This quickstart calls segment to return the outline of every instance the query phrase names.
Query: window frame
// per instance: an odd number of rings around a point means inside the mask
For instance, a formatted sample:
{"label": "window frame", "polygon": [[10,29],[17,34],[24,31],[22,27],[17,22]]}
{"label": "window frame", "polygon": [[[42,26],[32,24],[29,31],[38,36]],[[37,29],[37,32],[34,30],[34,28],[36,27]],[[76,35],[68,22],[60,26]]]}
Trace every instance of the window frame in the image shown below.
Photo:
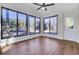
{"label": "window frame", "polygon": [[[3,24],[2,26],[3,20],[3,14],[2,16],[3,12],[2,14],[2,9],[6,9],[7,11],[8,16],[7,14],[6,16],[6,20],[7,18],[9,21],[9,16],[8,18],[9,14],[9,10],[15,12],[16,12],[16,19],[17,29],[16,36],[14,37],[19,37],[18,32],[18,20],[19,22],[18,17],[18,13],[20,13],[24,15],[26,15],[26,25],[27,29],[26,33],[28,33],[26,35],[22,35],[20,36],[25,36],[30,35],[29,32],[29,15],[27,13],[25,13],[18,11],[5,7],[1,6],[1,39],[7,39],[7,38],[3,38],[3,32],[2,28]],[[39,17],[33,16],[35,18],[34,25],[35,29],[33,30],[35,30],[34,34],[38,34],[41,32],[41,18]],[[39,18],[40,21],[39,26],[40,24],[39,30],[39,31],[40,32],[36,33],[36,18]],[[13,37],[15,36],[10,36]],[[11,37],[7,37],[9,38]],[[31,16],[33,15],[30,15]]]}
{"label": "window frame", "polygon": [[[25,19],[26,23],[27,31],[26,30],[26,35],[19,35],[17,32],[18,38],[20,36],[24,36],[28,35],[28,15],[24,13],[20,12],[17,12],[17,21],[19,21],[18,15],[18,14],[22,14],[26,16],[26,21]],[[17,28],[19,28],[18,25],[19,22],[17,24]],[[19,32],[19,30],[16,31]]]}
{"label": "window frame", "polygon": [[[17,26],[17,12],[13,10],[7,8],[8,11],[8,15],[7,16],[8,16],[8,19],[10,21],[10,18],[9,18],[9,11],[11,11],[16,13],[16,26]],[[17,32],[16,32],[16,36],[12,36],[12,37],[17,37]],[[18,28],[16,27],[16,31],[17,31]],[[9,23],[10,23],[10,22]]]}
{"label": "window frame", "polygon": [[[7,39],[7,38],[3,38],[3,33],[2,28],[3,18],[2,9],[6,9],[7,11],[8,16],[7,14],[6,17],[7,15],[6,20],[7,18],[9,22],[9,16],[8,18],[9,14],[8,11],[10,10],[11,11],[16,12],[16,16],[17,20],[16,18],[17,25],[17,29],[16,36],[14,37],[19,37],[18,32],[18,13],[20,13],[26,15],[27,25],[26,24],[27,28],[27,32],[28,32],[28,14],[18,11],[8,8],[1,6],[1,39]],[[23,34],[22,36],[24,36]],[[7,37],[9,38],[11,37]],[[29,34],[27,34],[27,35],[28,35]]]}
{"label": "window frame", "polygon": [[[50,30],[50,26],[49,27],[49,32],[44,32],[44,24],[45,20],[44,19],[47,19],[50,17],[46,17],[44,18],[43,18],[43,33],[45,33],[49,34]],[[49,24],[50,24],[50,20],[49,19]]]}
{"label": "window frame", "polygon": [[[3,25],[3,12],[2,14],[3,10],[2,9],[3,9],[7,10],[6,14],[7,12],[6,17],[6,18],[8,21],[9,23],[9,10],[15,12],[16,12],[16,24],[17,22],[17,12],[14,10],[1,6],[1,35],[1,39],[6,39],[11,37],[4,38],[3,35],[2,25],[3,27],[2,23]],[[11,36],[13,37],[17,37],[17,33],[16,31],[16,36]]]}
{"label": "window frame", "polygon": [[[58,15],[54,15],[52,16],[51,16],[43,18],[43,33],[50,34],[52,34],[57,35],[58,33]],[[54,33],[50,32],[50,18],[52,17],[57,17],[57,22],[56,29],[57,27],[56,32],[57,33]],[[47,32],[44,32],[44,19],[46,19],[49,18],[49,32],[45,33]]]}
{"label": "window frame", "polygon": [[36,17],[35,20],[35,31],[36,29],[36,18],[38,18],[40,21],[39,26],[40,24],[39,31],[39,32],[35,34],[39,34],[41,31],[41,19],[39,17]]}
{"label": "window frame", "polygon": [[[28,18],[28,24],[29,22],[28,26],[29,30],[29,35],[35,34],[35,16],[29,15]],[[34,32],[30,33],[30,22],[29,17],[33,17],[34,19]]]}
{"label": "window frame", "polygon": [[[28,30],[29,34],[30,35],[35,34],[39,34],[41,31],[40,32],[41,26],[41,19],[38,17],[32,15],[28,15],[28,21],[29,25],[28,23],[28,28],[29,32]],[[34,17],[34,32],[30,34],[30,23],[29,16],[32,17]],[[39,18],[40,22],[39,32],[37,33],[36,32],[36,18]]]}

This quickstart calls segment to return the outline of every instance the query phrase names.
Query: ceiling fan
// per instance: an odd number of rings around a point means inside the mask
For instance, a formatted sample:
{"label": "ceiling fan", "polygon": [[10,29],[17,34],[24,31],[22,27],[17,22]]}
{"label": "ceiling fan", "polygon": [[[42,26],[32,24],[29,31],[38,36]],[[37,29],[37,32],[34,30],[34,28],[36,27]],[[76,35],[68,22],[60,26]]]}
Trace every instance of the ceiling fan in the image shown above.
{"label": "ceiling fan", "polygon": [[37,3],[33,3],[33,4],[40,6],[37,10],[41,9],[46,10],[48,9],[45,7],[51,6],[56,4],[54,3],[48,4],[44,3],[41,5]]}

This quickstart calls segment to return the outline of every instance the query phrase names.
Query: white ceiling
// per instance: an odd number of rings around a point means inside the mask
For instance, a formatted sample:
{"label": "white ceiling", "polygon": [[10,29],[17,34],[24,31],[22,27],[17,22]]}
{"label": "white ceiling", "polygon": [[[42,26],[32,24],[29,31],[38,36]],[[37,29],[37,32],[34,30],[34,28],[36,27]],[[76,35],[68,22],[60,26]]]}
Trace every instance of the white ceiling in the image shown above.
{"label": "white ceiling", "polygon": [[[76,8],[78,4],[79,3],[55,3],[55,5],[50,6],[46,7],[48,8],[48,11],[57,10],[61,11],[60,10],[62,11],[69,10],[73,8]],[[35,9],[39,8],[41,6],[39,6],[32,4],[27,4],[33,7]],[[41,11],[45,11],[43,10],[38,10]],[[45,3],[48,4],[50,3]],[[41,4],[42,4],[42,3],[41,2]]]}
{"label": "white ceiling", "polygon": [[[16,4],[13,3],[11,4],[5,4],[5,7],[7,5],[11,7],[14,7],[16,9],[21,9],[25,11],[27,11],[28,7],[32,14],[36,12],[38,14],[42,16],[45,16],[47,14],[52,14],[50,13],[54,14],[59,12],[63,12],[69,10],[75,9],[79,7],[78,6],[79,4],[77,3],[54,3],[56,4],[52,6],[48,6],[47,9],[49,10],[46,11],[41,9],[39,10],[35,10],[41,6],[34,5],[33,3],[18,3],[20,4],[14,3]],[[43,3],[38,3],[41,4]],[[49,4],[48,2],[47,4]],[[31,9],[32,10],[30,10],[30,9]],[[32,11],[33,11],[33,12],[32,13]]]}
{"label": "white ceiling", "polygon": [[35,9],[36,12],[37,11],[39,14],[44,15],[53,13],[54,14],[60,12],[62,12],[74,9],[78,8],[78,3],[54,3],[56,4],[52,6],[48,6],[47,8],[48,10],[47,11],[40,9],[41,10],[36,10],[38,7],[39,9],[39,6],[32,4],[27,4],[29,5]]}

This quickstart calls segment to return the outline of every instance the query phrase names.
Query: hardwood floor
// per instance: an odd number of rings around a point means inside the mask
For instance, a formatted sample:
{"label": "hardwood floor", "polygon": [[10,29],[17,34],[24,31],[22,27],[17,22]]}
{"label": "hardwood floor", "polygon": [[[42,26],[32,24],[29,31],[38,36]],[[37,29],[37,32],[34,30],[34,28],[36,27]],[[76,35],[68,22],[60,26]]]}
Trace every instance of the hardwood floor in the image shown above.
{"label": "hardwood floor", "polygon": [[2,54],[2,50],[0,45],[0,56]]}
{"label": "hardwood floor", "polygon": [[75,55],[79,54],[79,44],[75,42],[73,42],[62,40],[53,39],[45,37],[39,37],[37,38],[36,38],[29,40],[24,41],[10,45],[3,48],[3,55]]}

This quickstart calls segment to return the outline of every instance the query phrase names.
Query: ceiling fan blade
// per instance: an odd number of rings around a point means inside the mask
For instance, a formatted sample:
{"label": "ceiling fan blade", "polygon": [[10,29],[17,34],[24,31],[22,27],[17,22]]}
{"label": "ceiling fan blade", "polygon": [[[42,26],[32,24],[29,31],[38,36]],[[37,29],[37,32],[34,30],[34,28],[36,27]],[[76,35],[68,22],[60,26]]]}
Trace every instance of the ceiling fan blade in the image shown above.
{"label": "ceiling fan blade", "polygon": [[42,6],[37,9],[38,10],[42,8],[42,7]]}
{"label": "ceiling fan blade", "polygon": [[37,3],[32,3],[39,6],[43,6]]}
{"label": "ceiling fan blade", "polygon": [[45,6],[45,3],[43,3],[43,6]]}
{"label": "ceiling fan blade", "polygon": [[51,6],[56,4],[54,3],[45,5],[46,6]]}

